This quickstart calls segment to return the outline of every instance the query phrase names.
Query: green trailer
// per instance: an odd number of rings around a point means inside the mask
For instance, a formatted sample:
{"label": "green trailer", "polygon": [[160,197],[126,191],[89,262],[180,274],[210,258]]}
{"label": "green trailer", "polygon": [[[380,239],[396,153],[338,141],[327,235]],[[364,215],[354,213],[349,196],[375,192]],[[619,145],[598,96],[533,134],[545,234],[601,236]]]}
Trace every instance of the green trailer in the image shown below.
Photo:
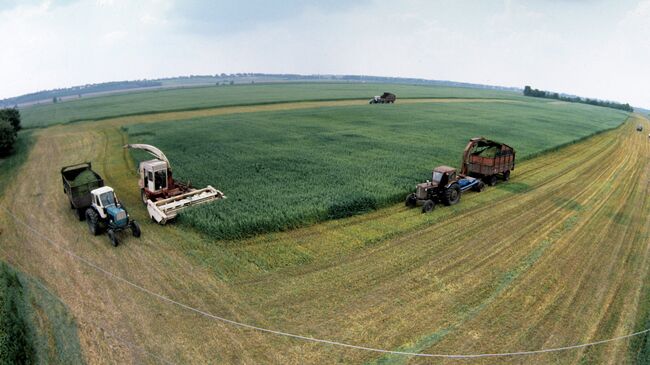
{"label": "green trailer", "polygon": [[97,188],[104,186],[104,182],[100,175],[93,171],[90,161],[61,168],[61,172],[63,185],[63,191],[68,196],[71,209],[75,210],[75,214],[80,221],[84,221],[86,209],[90,207],[92,202],[92,198],[91,191]]}

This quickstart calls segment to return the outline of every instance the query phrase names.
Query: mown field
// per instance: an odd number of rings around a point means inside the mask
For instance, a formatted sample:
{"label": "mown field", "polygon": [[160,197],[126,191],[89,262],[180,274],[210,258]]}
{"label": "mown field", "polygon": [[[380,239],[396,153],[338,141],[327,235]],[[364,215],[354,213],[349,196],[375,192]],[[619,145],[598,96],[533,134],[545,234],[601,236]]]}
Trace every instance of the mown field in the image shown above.
{"label": "mown field", "polygon": [[29,278],[4,262],[0,260],[0,364],[45,364],[58,363],[62,364],[83,363],[79,341],[77,335],[76,325],[62,304],[48,292],[43,290],[33,279]]}
{"label": "mown field", "polygon": [[294,101],[317,100],[368,99],[385,91],[395,92],[399,98],[443,97],[448,98],[524,98],[516,94],[503,91],[445,87],[385,84],[309,83],[289,83],[285,84],[272,84],[200,87],[127,93],[29,107],[22,109],[23,126],[27,128],[40,127],[73,121],[108,118],[108,117],[178,110],[190,110],[231,105],[245,105]]}
{"label": "mown field", "polygon": [[[428,178],[432,168],[441,164],[458,166],[463,148],[470,137],[483,136],[507,143],[515,147],[520,159],[621,124],[628,114],[614,110],[575,104],[528,103],[512,101],[481,103],[430,103],[336,107],[275,112],[249,113],[125,127],[130,142],[149,143],[161,148],[171,161],[177,178],[189,180],[196,186],[214,185],[230,198],[183,212],[179,221],[219,239],[233,239],[264,232],[285,230],[329,219],[335,219],[369,211],[402,200],[415,184]],[[135,152],[136,158],[149,158],[146,154]]]}
{"label": "mown field", "polygon": [[[126,136],[113,122],[83,123],[35,131],[33,150],[1,198],[0,204],[58,244],[109,271],[154,292],[213,314],[264,327],[359,345],[427,353],[467,353],[504,352],[566,346],[620,336],[646,327],[648,294],[650,187],[645,183],[650,176],[648,136],[633,130],[639,122],[648,128],[649,122],[633,116],[624,126],[519,164],[511,181],[479,194],[467,194],[461,204],[424,215],[398,204],[363,215],[323,222],[291,231],[259,235],[235,242],[216,241],[180,224],[161,226],[148,222],[135,185],[133,160],[122,148]],[[80,262],[0,210],[0,254],[45,284],[64,301],[78,322],[81,346],[88,363],[284,363],[289,364],[352,363],[431,363],[423,358],[390,356],[285,338],[214,321],[149,295]],[[144,230],[141,239],[125,237],[121,246],[113,249],[105,236],[90,237],[84,224],[75,219],[60,188],[59,166],[76,162],[86,157],[116,191]],[[527,356],[439,361],[450,364],[550,364],[633,363],[639,350],[628,339],[587,348]]]}

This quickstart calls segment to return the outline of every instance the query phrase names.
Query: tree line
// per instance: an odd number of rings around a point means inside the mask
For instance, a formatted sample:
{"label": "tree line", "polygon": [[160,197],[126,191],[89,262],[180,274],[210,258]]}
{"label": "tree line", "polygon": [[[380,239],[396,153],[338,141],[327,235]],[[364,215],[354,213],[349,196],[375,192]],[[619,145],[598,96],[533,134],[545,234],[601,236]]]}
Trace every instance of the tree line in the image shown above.
{"label": "tree line", "polygon": [[627,103],[624,104],[616,102],[600,100],[597,99],[583,98],[575,96],[570,96],[560,95],[559,93],[536,89],[532,89],[528,84],[524,89],[523,94],[525,96],[553,99],[569,102],[574,102],[588,104],[592,105],[612,108],[626,111],[631,112],[635,110]]}
{"label": "tree line", "polygon": [[7,108],[3,109],[0,109],[0,157],[7,156],[13,151],[13,147],[17,139],[18,132],[21,128],[21,119],[19,110],[15,108]]}

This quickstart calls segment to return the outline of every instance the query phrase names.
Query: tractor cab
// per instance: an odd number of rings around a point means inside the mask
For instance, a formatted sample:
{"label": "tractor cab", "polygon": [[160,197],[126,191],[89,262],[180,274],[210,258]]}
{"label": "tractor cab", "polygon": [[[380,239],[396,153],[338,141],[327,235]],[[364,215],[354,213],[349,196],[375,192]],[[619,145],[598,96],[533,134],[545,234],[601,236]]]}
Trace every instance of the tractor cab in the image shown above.
{"label": "tractor cab", "polygon": [[141,180],[143,185],[142,188],[146,189],[153,194],[161,193],[163,190],[168,189],[168,173],[167,162],[156,159],[152,160],[144,161],[140,164],[140,169]]}
{"label": "tractor cab", "polygon": [[91,206],[96,211],[101,219],[108,219],[113,223],[119,226],[127,224],[128,218],[127,213],[122,207],[114,192],[113,188],[106,186],[91,190],[92,200]]}
{"label": "tractor cab", "polygon": [[433,169],[431,182],[436,184],[434,186],[445,186],[452,182],[456,181],[456,176],[457,174],[456,169],[448,166],[439,166]]}

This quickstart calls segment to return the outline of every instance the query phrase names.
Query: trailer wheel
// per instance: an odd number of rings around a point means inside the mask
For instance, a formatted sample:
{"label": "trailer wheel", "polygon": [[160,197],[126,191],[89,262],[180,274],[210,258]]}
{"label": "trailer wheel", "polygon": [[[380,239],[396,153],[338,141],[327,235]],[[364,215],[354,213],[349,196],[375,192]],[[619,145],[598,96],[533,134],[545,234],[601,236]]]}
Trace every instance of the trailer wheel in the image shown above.
{"label": "trailer wheel", "polygon": [[475,192],[480,192],[484,191],[485,187],[485,184],[481,181],[479,180],[477,184],[473,187],[472,186],[472,190],[477,191]]}
{"label": "trailer wheel", "polygon": [[444,192],[443,197],[443,203],[447,206],[453,205],[457,204],[460,200],[461,192],[459,185],[457,183],[453,183],[452,185],[447,188]]}
{"label": "trailer wheel", "polygon": [[426,200],[422,207],[422,213],[428,213],[434,210],[435,206],[435,202],[432,200]]}
{"label": "trailer wheel", "polygon": [[85,216],[88,226],[90,233],[94,236],[98,235],[99,233],[99,221],[98,223],[99,218],[98,214],[92,208],[88,208],[86,211]]}
{"label": "trailer wheel", "polygon": [[141,236],[141,232],[140,228],[138,224],[134,219],[131,224],[131,228],[132,236],[138,238]]}
{"label": "trailer wheel", "polygon": [[415,194],[416,193],[412,193],[408,195],[405,201],[405,206],[411,208],[416,206],[417,202],[417,198]]}
{"label": "trailer wheel", "polygon": [[503,180],[505,181],[509,181],[510,175],[510,170],[505,170],[507,171],[503,172]]}
{"label": "trailer wheel", "polygon": [[83,208],[77,208],[75,212],[76,215],[79,221],[84,221],[85,219],[85,213]]}
{"label": "trailer wheel", "polygon": [[113,229],[109,229],[107,232],[108,236],[111,241],[112,245],[115,247],[117,247],[119,243],[118,239],[117,239],[115,231]]}
{"label": "trailer wheel", "polygon": [[490,186],[495,186],[497,182],[497,177],[494,175],[490,175],[485,178],[485,182]]}

